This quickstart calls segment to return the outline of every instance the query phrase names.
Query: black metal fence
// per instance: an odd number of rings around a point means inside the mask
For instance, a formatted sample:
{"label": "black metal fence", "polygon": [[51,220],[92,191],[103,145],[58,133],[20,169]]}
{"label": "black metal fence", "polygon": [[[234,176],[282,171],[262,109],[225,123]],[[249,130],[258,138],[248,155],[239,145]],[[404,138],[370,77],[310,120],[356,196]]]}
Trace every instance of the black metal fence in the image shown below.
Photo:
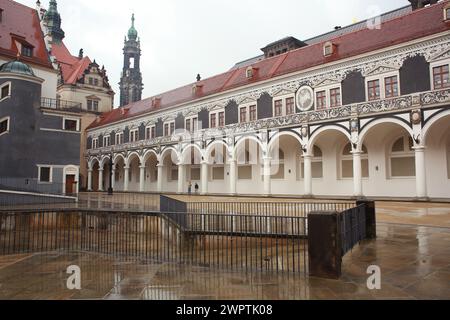
{"label": "black metal fence", "polygon": [[315,211],[338,211],[340,212],[351,208],[355,206],[355,202],[282,202],[263,202],[195,202],[187,203],[187,212],[196,213],[212,213],[233,214],[256,215],[286,216],[299,217],[307,217],[308,213]]}
{"label": "black metal fence", "polygon": [[169,262],[202,266],[223,269],[260,270],[276,272],[307,272],[307,260],[306,219],[299,217],[231,215],[224,214],[160,213],[115,213],[84,211],[70,212],[48,212],[0,213],[0,255],[57,251],[83,251],[125,257],[132,257],[161,262]]}
{"label": "black metal fence", "polygon": [[367,238],[366,225],[366,204],[360,204],[359,206],[349,209],[345,211],[338,215],[338,222],[340,226],[339,228],[341,233],[340,237],[341,241],[341,255],[343,256],[347,253],[352,250],[354,246],[358,244]]}

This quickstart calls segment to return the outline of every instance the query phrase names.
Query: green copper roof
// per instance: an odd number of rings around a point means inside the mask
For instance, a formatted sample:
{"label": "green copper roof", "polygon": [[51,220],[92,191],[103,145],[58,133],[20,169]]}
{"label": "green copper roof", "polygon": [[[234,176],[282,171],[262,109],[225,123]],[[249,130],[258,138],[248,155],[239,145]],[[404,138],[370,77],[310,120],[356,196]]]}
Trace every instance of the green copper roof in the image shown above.
{"label": "green copper roof", "polygon": [[11,61],[4,64],[0,66],[0,73],[13,73],[26,75],[31,76],[35,76],[35,75],[32,69],[26,64],[17,60],[13,61]]}
{"label": "green copper roof", "polygon": [[57,9],[57,4],[56,0],[51,0],[49,4],[49,8],[48,10],[45,14],[44,19],[46,21],[49,33],[52,35],[53,39],[56,43],[60,43],[65,36],[65,34],[61,27],[61,17]]}
{"label": "green copper roof", "polygon": [[134,24],[135,18],[133,13],[132,18],[132,25],[128,32],[128,36],[129,40],[136,40],[138,35],[138,33],[134,26]]}

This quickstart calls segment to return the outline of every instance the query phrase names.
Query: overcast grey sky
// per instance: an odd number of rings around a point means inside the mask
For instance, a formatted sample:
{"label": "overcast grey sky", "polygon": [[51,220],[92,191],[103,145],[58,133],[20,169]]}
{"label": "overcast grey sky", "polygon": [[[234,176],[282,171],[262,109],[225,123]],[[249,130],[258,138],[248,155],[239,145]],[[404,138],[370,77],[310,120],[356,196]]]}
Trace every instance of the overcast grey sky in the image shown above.
{"label": "overcast grey sky", "polygon": [[[110,81],[116,94],[116,107],[118,103],[119,93],[118,85],[123,62],[122,50],[124,38],[131,24],[131,14],[136,13],[136,28],[141,39],[142,56],[141,65],[145,88],[143,98],[158,94],[195,81],[198,72],[205,78],[227,71],[237,62],[259,55],[262,47],[271,42],[287,36],[293,36],[302,40],[330,31],[336,26],[343,26],[372,17],[379,12],[386,12],[409,4],[408,0],[315,0],[311,1],[301,0],[134,0],[119,1],[115,0],[58,0],[58,8],[62,18],[62,27],[66,34],[65,43],[73,55],[77,55],[80,48],[84,49],[85,54],[107,68]],[[18,0],[19,2],[35,8],[35,0]],[[41,0],[42,6],[48,7],[49,0]]]}

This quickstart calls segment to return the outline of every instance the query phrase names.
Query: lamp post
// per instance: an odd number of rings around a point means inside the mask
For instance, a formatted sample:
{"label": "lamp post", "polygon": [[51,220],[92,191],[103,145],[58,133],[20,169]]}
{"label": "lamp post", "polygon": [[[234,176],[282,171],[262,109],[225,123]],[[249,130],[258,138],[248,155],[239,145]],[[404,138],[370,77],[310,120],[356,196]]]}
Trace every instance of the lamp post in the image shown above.
{"label": "lamp post", "polygon": [[109,161],[109,182],[108,195],[113,195],[113,189],[112,184],[113,174],[113,155],[111,154]]}

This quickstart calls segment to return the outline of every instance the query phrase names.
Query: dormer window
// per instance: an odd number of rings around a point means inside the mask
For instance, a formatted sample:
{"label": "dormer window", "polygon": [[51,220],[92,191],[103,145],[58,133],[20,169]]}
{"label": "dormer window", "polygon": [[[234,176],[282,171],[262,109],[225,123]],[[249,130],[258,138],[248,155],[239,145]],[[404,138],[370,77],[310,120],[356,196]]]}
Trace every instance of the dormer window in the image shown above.
{"label": "dormer window", "polygon": [[444,21],[450,21],[450,6],[446,6],[444,9]]}
{"label": "dormer window", "polygon": [[327,42],[326,44],[325,42],[323,49],[323,53],[325,57],[331,56],[334,52],[334,47],[335,47],[332,42]]}
{"label": "dormer window", "polygon": [[252,71],[254,71],[252,67],[248,67],[250,68],[247,68],[246,73],[246,78],[249,79],[253,78],[254,72]]}
{"label": "dormer window", "polygon": [[194,84],[192,88],[192,93],[193,95],[197,95],[201,93],[202,85],[196,84]]}
{"label": "dormer window", "polygon": [[33,48],[29,46],[25,45],[22,45],[22,49],[21,52],[22,56],[28,57],[32,57],[33,55]]}
{"label": "dormer window", "polygon": [[161,104],[161,98],[153,98],[152,101],[152,107],[155,108],[159,108]]}

